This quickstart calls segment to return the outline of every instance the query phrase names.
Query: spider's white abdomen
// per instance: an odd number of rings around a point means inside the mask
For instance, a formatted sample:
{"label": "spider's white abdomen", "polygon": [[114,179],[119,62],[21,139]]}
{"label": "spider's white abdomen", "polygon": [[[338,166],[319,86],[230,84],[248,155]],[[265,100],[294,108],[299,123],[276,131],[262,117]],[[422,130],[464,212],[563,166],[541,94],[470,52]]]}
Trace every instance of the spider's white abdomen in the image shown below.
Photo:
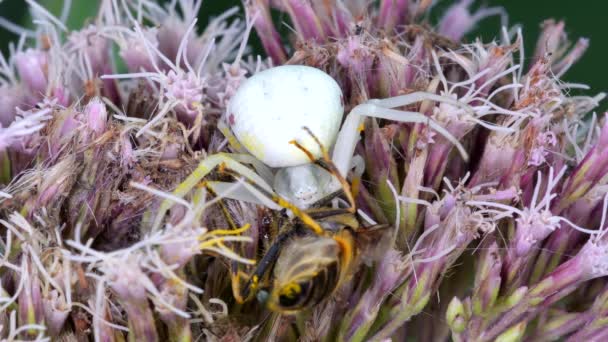
{"label": "spider's white abdomen", "polygon": [[228,108],[227,119],[236,137],[247,149],[250,153],[271,167],[283,167],[299,165],[310,162],[306,155],[289,141],[296,140],[312,153],[316,158],[320,158],[320,148],[302,127],[307,126],[328,150],[334,142],[343,117],[343,106],[341,89],[335,80],[321,70],[307,66],[293,65],[285,65],[259,72],[248,79],[241,85],[232,99]]}

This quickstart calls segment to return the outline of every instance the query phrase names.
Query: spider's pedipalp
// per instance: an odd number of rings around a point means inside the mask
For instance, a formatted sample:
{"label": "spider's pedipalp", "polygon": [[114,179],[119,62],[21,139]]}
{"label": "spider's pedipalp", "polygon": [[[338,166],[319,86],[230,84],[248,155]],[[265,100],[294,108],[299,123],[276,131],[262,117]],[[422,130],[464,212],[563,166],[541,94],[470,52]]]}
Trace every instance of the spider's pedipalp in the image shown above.
{"label": "spider's pedipalp", "polygon": [[269,198],[253,188],[244,182],[239,184],[237,183],[214,181],[209,181],[208,184],[217,195],[222,198],[227,198],[263,206],[267,207],[274,210],[280,210],[281,208]]}

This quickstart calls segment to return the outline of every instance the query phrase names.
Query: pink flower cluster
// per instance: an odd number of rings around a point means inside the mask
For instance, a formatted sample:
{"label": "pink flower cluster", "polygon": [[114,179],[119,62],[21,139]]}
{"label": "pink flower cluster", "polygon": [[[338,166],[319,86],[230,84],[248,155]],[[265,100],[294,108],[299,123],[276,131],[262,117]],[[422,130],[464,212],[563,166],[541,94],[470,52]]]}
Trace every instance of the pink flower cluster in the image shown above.
{"label": "pink flower cluster", "polygon": [[[181,0],[162,5],[146,0],[101,0],[97,17],[81,30],[68,30],[64,15],[57,18],[33,0],[27,0],[35,25],[34,31],[0,23],[21,36],[7,56],[0,55],[0,339],[25,340],[211,340],[282,339],[360,341],[406,340],[452,341],[536,340],[600,341],[608,338],[608,226],[608,116],[593,112],[605,94],[584,95],[589,87],[560,79],[590,46],[588,40],[569,41],[563,21],[546,20],[531,59],[523,53],[523,29],[509,24],[503,8],[476,6],[473,0],[455,0],[438,22],[429,22],[433,0],[340,1],[310,0],[245,0],[243,13],[231,8],[199,30],[196,23],[202,0]],[[255,300],[239,305],[231,293],[239,280],[229,276],[235,270],[251,271],[290,216],[273,208],[219,197],[204,181],[188,192],[180,192],[200,161],[217,152],[232,153],[252,174],[265,179],[277,173],[240,149],[226,122],[228,102],[245,79],[261,70],[286,63],[317,67],[332,76],[343,90],[346,114],[359,104],[390,103],[407,94],[418,100],[386,111],[395,116],[408,112],[428,117],[428,122],[407,123],[386,119],[364,119],[348,178],[356,203],[360,228],[385,227],[379,240],[358,246],[356,267],[335,293],[310,310],[290,315],[274,314]],[[503,21],[494,41],[466,40],[478,21],[498,15]],[[238,179],[237,185],[248,186],[235,171],[211,173],[208,180]],[[254,33],[262,41],[263,56],[253,55],[247,42]],[[288,24],[287,34],[273,18],[278,11]],[[157,217],[166,201],[174,205],[166,216]]]}

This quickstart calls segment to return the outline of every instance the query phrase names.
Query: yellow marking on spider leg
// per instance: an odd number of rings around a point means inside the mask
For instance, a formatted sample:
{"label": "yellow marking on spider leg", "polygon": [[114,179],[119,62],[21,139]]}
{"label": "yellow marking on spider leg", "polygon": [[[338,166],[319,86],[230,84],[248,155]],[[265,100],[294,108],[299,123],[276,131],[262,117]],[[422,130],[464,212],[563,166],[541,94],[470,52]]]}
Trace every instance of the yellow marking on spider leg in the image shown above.
{"label": "yellow marking on spider leg", "polygon": [[243,152],[243,147],[236,137],[230,130],[223,121],[219,121],[217,127],[223,135],[227,138],[229,143],[231,147],[237,151],[242,152]]}
{"label": "yellow marking on spider leg", "polygon": [[[221,161],[224,155],[220,154],[216,154],[208,157],[201,161],[197,167],[183,182],[179,184],[173,192],[172,195],[181,198],[185,196],[189,191],[196,187],[199,182]],[[161,203],[156,218],[152,227],[152,231],[157,230],[161,225],[166,213],[174,204],[173,200],[167,199]]]}
{"label": "yellow marking on spider leg", "polygon": [[200,189],[205,188],[213,195],[215,196],[216,195],[213,191],[213,189],[209,186],[209,182],[207,180],[203,180],[198,183],[196,187]]}
{"label": "yellow marking on spider leg", "polygon": [[250,134],[245,134],[242,138],[241,140],[242,144],[248,151],[253,153],[254,151],[259,154],[258,160],[259,159],[263,159],[265,148],[264,150],[264,146],[254,135]]}
{"label": "yellow marking on spider leg", "polygon": [[182,193],[184,188],[189,185],[193,183],[198,183],[198,181],[207,175],[210,171],[205,162],[206,161],[202,161],[199,165],[176,189],[175,192],[180,193]]}
{"label": "yellow marking on spider leg", "polygon": [[226,169],[226,165],[225,162],[223,162],[218,165],[218,170],[220,173],[224,173]]}
{"label": "yellow marking on spider leg", "polygon": [[[196,187],[200,180],[204,178],[211,170],[209,166],[215,160],[211,160],[208,158],[199,163],[199,166],[181,183],[177,186],[173,193],[174,196],[182,197],[192,189]],[[167,202],[167,200],[163,202],[163,205]]]}
{"label": "yellow marking on spider leg", "polygon": [[[172,195],[179,198],[183,198],[190,190],[194,189],[201,180],[212,170],[221,163],[225,163],[225,168],[235,170],[245,176],[250,181],[261,186],[266,191],[272,191],[272,190],[261,177],[238,162],[232,159],[229,154],[223,153],[220,153],[209,156],[200,162],[198,167],[180,184],[176,188]],[[161,226],[167,212],[175,203],[170,199],[166,199],[161,203],[151,230],[154,231],[158,230]]]}

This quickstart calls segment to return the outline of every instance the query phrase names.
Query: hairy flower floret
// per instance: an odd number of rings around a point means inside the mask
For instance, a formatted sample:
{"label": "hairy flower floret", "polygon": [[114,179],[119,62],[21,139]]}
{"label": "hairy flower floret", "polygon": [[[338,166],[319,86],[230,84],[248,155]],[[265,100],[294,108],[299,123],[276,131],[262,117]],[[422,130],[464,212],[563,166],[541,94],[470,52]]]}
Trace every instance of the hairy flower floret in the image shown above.
{"label": "hairy flower floret", "polygon": [[361,36],[351,36],[346,39],[345,43],[341,45],[336,55],[336,59],[341,65],[355,73],[362,75],[371,68],[373,61],[372,54],[369,47],[365,45],[360,41],[364,38]]}
{"label": "hairy flower floret", "polygon": [[108,40],[100,34],[99,28],[93,25],[89,25],[81,30],[72,32],[68,37],[66,46],[69,52],[75,52],[83,62],[89,70],[90,74],[87,75],[91,78],[102,74],[106,71],[109,61],[107,58],[108,48]]}
{"label": "hairy flower floret", "polygon": [[22,52],[19,52],[14,56],[15,60],[15,64],[21,81],[25,84],[34,95],[42,98],[42,95],[46,93],[48,83],[46,70],[48,70],[48,57],[46,52],[34,49],[28,49]]}
{"label": "hairy flower floret", "polygon": [[[319,0],[244,0],[243,8],[233,7],[199,25],[207,6],[203,0],[100,0],[97,16],[74,28],[68,0],[56,15],[34,0],[26,0],[34,24],[23,27],[0,16],[0,27],[18,35],[0,59],[0,340],[190,341],[195,340],[314,340],[383,341],[408,339],[445,341],[542,340],[603,341],[608,334],[608,238],[608,116],[591,113],[606,95],[590,93],[586,84],[566,82],[562,77],[590,46],[587,38],[569,39],[563,20],[545,20],[535,49],[529,50],[523,27],[508,27],[506,10],[471,0],[454,0],[443,9],[430,0],[331,1]],[[273,72],[290,68],[324,75],[325,82],[309,85],[295,74],[292,90],[283,74],[264,80],[246,97],[247,84]],[[479,21],[497,15],[503,24],[490,41],[467,39]],[[299,275],[308,262],[325,265],[304,282]],[[328,131],[327,110],[341,115]],[[292,159],[270,152],[289,145]],[[290,246],[304,246],[301,258],[292,258]],[[258,55],[251,33],[255,30],[264,50]],[[272,131],[279,123],[297,133]],[[314,252],[325,247],[324,240],[332,246],[330,254]],[[316,131],[336,132],[328,138]]]}
{"label": "hairy flower floret", "polygon": [[579,253],[580,253],[582,257],[581,266],[586,270],[586,278],[592,279],[608,275],[608,245],[604,242],[592,238],[590,241],[586,243]]}
{"label": "hairy flower floret", "polygon": [[180,70],[176,71],[172,70],[167,73],[167,80],[163,83],[164,91],[169,101],[175,101],[179,104],[175,108],[182,120],[186,122],[191,122],[201,110],[201,101],[203,97],[203,91],[206,81],[189,72],[187,73]]}
{"label": "hairy flower floret", "polygon": [[517,238],[516,251],[518,255],[524,255],[529,251],[531,247],[535,245],[556,229],[560,227],[560,219],[556,217],[547,209],[536,210],[533,208],[525,208],[521,211],[521,215],[516,219],[517,227]]}
{"label": "hairy flower floret", "polygon": [[539,166],[545,162],[547,156],[550,152],[550,148],[557,146],[557,139],[555,133],[551,131],[547,131],[538,135],[535,140],[535,144],[530,153],[528,164],[534,166]]}
{"label": "hairy flower floret", "polygon": [[117,37],[114,38],[118,43],[120,47],[120,55],[125,62],[127,69],[131,72],[136,72],[145,71],[152,72],[155,65],[162,65],[160,59],[157,55],[149,55],[146,44],[149,44],[153,48],[158,48],[157,28],[150,27],[146,27],[141,30],[146,40],[143,40],[138,36],[128,31],[127,32],[124,37],[120,34],[123,32],[117,32]]}
{"label": "hairy flower floret", "polygon": [[0,127],[0,151],[5,149],[11,145],[17,143],[22,139],[26,139],[44,127],[44,121],[48,120],[50,111],[49,108],[35,112],[17,111],[21,115],[7,127]]}

